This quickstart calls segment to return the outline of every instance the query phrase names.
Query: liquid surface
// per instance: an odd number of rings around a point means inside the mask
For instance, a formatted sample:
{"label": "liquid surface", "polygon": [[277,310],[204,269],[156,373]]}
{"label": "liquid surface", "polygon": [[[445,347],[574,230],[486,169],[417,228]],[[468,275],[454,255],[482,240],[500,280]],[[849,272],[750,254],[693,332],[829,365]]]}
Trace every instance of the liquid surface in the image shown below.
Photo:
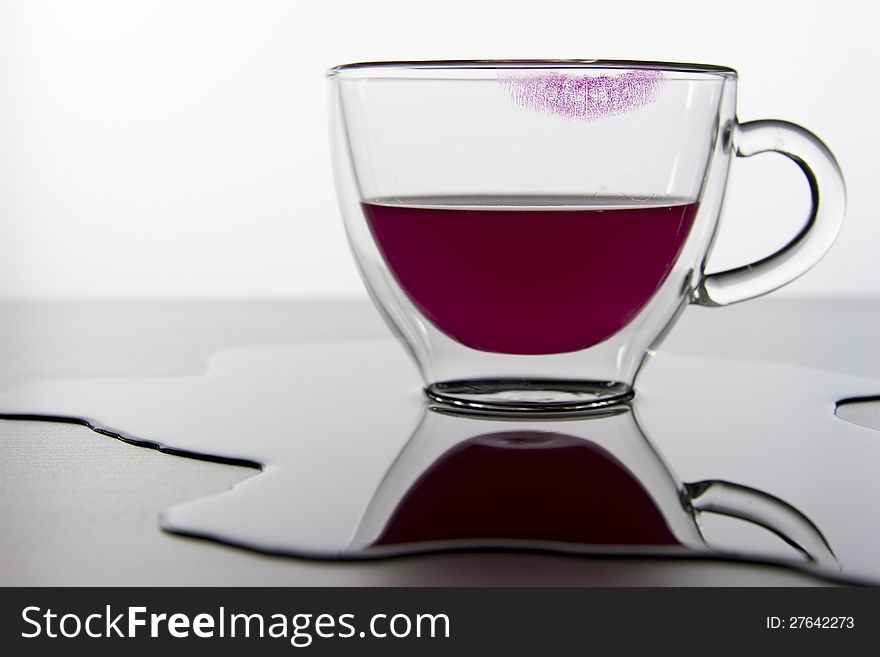
{"label": "liquid surface", "polygon": [[[398,345],[389,339],[244,348],[216,354],[206,375],[71,379],[22,384],[0,394],[0,414],[78,418],[127,439],[198,457],[259,464],[263,471],[225,493],[175,506],[161,517],[164,529],[267,552],[321,558],[357,558],[450,549],[494,547],[584,553],[649,555],[668,554],[775,561],[832,575],[880,582],[875,551],[880,544],[880,523],[873,522],[880,448],[877,432],[834,418],[834,400],[870,396],[880,390],[879,381],[789,365],[659,354],[643,375],[634,411],[590,419],[523,421],[465,418],[426,409],[416,372]],[[810,564],[801,554],[760,526],[709,513],[693,514],[681,500],[684,484],[710,478],[750,486],[792,506],[821,530],[841,565]],[[832,484],[845,471],[847,486]]]}
{"label": "liquid surface", "polygon": [[614,335],[637,315],[666,279],[691,229],[697,209],[697,203],[651,204],[636,201],[621,205],[621,199],[575,199],[563,197],[449,197],[376,201],[362,204],[363,211],[386,263],[411,301],[440,330],[466,346],[483,351],[514,354],[551,354],[583,350]]}

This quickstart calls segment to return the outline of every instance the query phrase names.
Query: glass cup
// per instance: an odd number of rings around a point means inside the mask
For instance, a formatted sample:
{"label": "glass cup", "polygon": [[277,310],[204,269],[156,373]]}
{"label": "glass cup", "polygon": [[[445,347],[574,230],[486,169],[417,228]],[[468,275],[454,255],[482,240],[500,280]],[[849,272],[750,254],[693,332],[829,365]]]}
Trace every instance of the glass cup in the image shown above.
{"label": "glass cup", "polygon": [[[331,69],[333,158],[338,197],[355,260],[375,304],[417,363],[429,398],[472,413],[587,413],[630,399],[639,370],[687,305],[721,306],[767,294],[803,274],[823,256],[839,232],[845,205],[844,181],[833,155],[817,137],[797,125],[779,121],[738,122],[735,115],[737,73],[729,67],[648,62],[547,61],[364,62]],[[785,247],[763,260],[725,272],[706,274],[705,265],[716,233],[731,159],[769,151],[781,153],[799,165],[808,180],[812,201],[807,223]]]}
{"label": "glass cup", "polygon": [[[634,405],[623,404],[579,418],[551,419],[476,416],[428,404],[413,434],[382,479],[360,519],[349,549],[391,554],[406,551],[477,547],[541,549],[604,554],[711,555],[736,554],[739,550],[707,545],[701,525],[703,514],[726,515],[765,529],[779,537],[817,569],[840,573],[840,564],[820,529],[799,510],[778,497],[751,487],[723,480],[681,481],[643,430]],[[752,556],[761,553],[759,548],[750,550]]]}

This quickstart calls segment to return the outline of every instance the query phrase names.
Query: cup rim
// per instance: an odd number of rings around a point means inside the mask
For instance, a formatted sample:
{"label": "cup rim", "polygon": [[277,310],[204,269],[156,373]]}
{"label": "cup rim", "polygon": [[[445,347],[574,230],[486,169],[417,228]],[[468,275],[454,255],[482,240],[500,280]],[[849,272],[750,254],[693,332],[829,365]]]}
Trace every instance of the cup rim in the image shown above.
{"label": "cup rim", "polygon": [[653,70],[676,73],[694,74],[737,79],[737,71],[731,67],[703,64],[653,61],[600,59],[470,59],[468,60],[411,60],[354,62],[333,67],[327,71],[327,76],[331,78],[340,76],[358,78],[407,78],[418,77],[420,73],[443,71],[468,71],[514,69],[604,69]]}

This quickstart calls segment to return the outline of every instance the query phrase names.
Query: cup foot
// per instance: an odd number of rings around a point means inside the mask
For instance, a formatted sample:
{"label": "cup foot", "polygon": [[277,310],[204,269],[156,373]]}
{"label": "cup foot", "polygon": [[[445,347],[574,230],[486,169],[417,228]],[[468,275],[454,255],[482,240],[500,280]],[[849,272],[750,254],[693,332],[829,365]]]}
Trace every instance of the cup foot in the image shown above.
{"label": "cup foot", "polygon": [[588,415],[615,412],[620,405],[633,399],[634,390],[627,384],[616,382],[541,379],[480,379],[439,382],[431,384],[425,388],[425,394],[433,401],[441,405],[441,409],[464,414],[493,415],[509,415],[543,417],[563,415]]}

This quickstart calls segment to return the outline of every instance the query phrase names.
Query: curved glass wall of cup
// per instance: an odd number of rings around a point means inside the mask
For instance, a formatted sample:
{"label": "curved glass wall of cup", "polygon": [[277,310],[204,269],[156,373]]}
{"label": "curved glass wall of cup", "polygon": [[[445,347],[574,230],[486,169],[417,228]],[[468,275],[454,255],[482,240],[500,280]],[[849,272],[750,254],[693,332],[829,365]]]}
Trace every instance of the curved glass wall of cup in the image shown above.
{"label": "curved glass wall of cup", "polygon": [[[441,401],[485,408],[556,404],[560,411],[626,400],[647,351],[657,344],[697,287],[715,230],[731,155],[727,135],[735,114],[735,72],[723,68],[605,62],[466,62],[454,64],[359,65],[331,70],[333,157],[339,201],[354,256],[371,296],[420,369],[426,387]],[[695,214],[673,227],[678,243],[643,228],[656,226],[613,211],[672,209],[691,206]],[[574,233],[557,221],[558,212],[588,212],[592,228],[582,221]],[[631,280],[639,267],[655,268],[653,286],[632,292]],[[645,256],[670,250],[661,272]],[[537,239],[544,245],[530,258],[529,243]],[[522,221],[504,210],[533,212]]]}

